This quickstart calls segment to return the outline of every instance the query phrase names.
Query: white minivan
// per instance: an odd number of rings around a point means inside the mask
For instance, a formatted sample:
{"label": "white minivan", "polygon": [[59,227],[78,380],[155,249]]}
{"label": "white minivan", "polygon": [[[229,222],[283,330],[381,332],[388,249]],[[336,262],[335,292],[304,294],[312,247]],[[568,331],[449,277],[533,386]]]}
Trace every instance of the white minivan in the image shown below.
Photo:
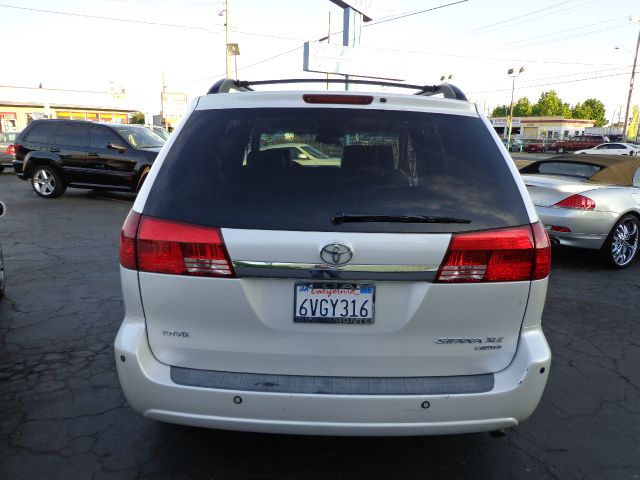
{"label": "white minivan", "polygon": [[[541,324],[550,267],[550,243],[514,165],[485,116],[452,85],[420,88],[417,95],[303,90],[256,92],[245,82],[223,80],[195,102],[162,149],[122,228],[120,252],[121,276],[126,313],[114,345],[119,380],[129,404],[147,418],[186,425],[243,431],[331,435],[422,435],[488,431],[514,427],[533,413],[546,385],[551,357]],[[340,161],[327,165],[304,166],[276,145],[287,142],[309,145]]]}

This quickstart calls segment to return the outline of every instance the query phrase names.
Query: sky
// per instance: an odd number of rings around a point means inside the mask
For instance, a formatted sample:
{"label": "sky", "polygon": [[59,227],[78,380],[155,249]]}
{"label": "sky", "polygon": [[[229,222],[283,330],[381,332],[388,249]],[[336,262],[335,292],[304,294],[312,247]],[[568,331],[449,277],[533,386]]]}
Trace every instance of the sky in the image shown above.
{"label": "sky", "polygon": [[[238,79],[251,80],[323,76],[303,71],[303,43],[327,36],[331,17],[332,43],[342,43],[342,9],[328,0],[229,0],[228,12],[221,0],[0,0],[0,22],[5,56],[0,68],[0,85],[70,89],[108,91],[110,87],[124,88],[133,107],[158,114],[163,74],[168,91],[186,93],[190,99],[205,93],[215,81],[225,76],[225,23],[228,13],[231,42],[239,44],[241,54],[237,57]],[[407,61],[406,83],[435,84],[446,75],[486,112],[511,100],[512,81],[507,69],[526,67],[515,83],[515,100],[525,96],[534,104],[542,92],[554,89],[563,101],[572,105],[594,97],[604,102],[609,121],[624,112],[640,23],[631,22],[630,15],[640,16],[640,0],[539,0],[535,2],[486,0],[396,0],[398,15],[363,23],[359,45]],[[640,80],[638,76],[632,105],[640,103]],[[369,0],[385,7],[393,0]]]}

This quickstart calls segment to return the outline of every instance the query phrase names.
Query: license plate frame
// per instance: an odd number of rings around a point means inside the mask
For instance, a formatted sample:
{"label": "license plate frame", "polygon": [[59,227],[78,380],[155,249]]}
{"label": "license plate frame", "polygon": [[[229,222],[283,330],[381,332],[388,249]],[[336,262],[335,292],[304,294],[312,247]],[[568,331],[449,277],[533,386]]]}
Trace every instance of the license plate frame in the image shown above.
{"label": "license plate frame", "polygon": [[[373,325],[375,321],[375,295],[376,289],[374,284],[368,283],[363,284],[340,282],[296,282],[294,285],[293,322],[303,324],[332,324],[355,325]],[[315,306],[308,300],[312,300],[314,295],[317,295]],[[323,307],[327,309],[327,315],[321,315]],[[300,307],[306,307],[306,316]],[[338,305],[334,304],[330,300],[338,300]],[[346,315],[337,315],[345,312],[346,307]],[[321,300],[328,300],[322,304]],[[365,309],[367,314],[363,315]]]}

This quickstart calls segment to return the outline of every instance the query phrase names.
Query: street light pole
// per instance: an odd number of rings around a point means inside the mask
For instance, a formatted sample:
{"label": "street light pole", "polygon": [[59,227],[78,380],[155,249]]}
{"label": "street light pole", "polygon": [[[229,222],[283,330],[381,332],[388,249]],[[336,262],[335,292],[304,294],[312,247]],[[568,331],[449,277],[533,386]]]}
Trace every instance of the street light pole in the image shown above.
{"label": "street light pole", "polygon": [[512,91],[510,107],[510,111],[508,121],[509,125],[508,126],[507,149],[511,150],[510,149],[511,145],[512,119],[513,115],[513,108],[514,104],[513,103],[515,87],[515,79],[526,69],[522,65],[516,74],[513,68],[508,69],[508,75],[512,77]]}
{"label": "street light pole", "polygon": [[[622,141],[626,141],[626,137],[628,121],[630,106],[632,99],[636,66],[637,63],[638,53],[640,46],[640,29],[639,29],[637,42],[636,46],[634,59],[629,86],[629,90],[626,108],[624,120],[623,131],[622,133],[623,137]],[[640,17],[629,17],[632,22],[640,23]]]}

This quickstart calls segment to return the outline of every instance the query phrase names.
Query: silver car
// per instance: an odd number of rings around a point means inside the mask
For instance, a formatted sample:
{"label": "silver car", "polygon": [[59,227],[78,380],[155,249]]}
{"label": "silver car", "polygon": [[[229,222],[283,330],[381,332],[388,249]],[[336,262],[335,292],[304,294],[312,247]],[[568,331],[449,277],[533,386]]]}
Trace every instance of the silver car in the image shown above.
{"label": "silver car", "polygon": [[637,255],[640,223],[640,158],[621,156],[590,156],[586,158],[564,156],[533,162],[519,169],[538,213],[554,243],[574,247],[600,250],[605,261],[613,267],[620,268],[628,266]]}
{"label": "silver car", "polygon": [[12,162],[14,158],[14,145],[15,139],[19,132],[0,132],[0,174],[5,168],[10,167],[12,168]]}

